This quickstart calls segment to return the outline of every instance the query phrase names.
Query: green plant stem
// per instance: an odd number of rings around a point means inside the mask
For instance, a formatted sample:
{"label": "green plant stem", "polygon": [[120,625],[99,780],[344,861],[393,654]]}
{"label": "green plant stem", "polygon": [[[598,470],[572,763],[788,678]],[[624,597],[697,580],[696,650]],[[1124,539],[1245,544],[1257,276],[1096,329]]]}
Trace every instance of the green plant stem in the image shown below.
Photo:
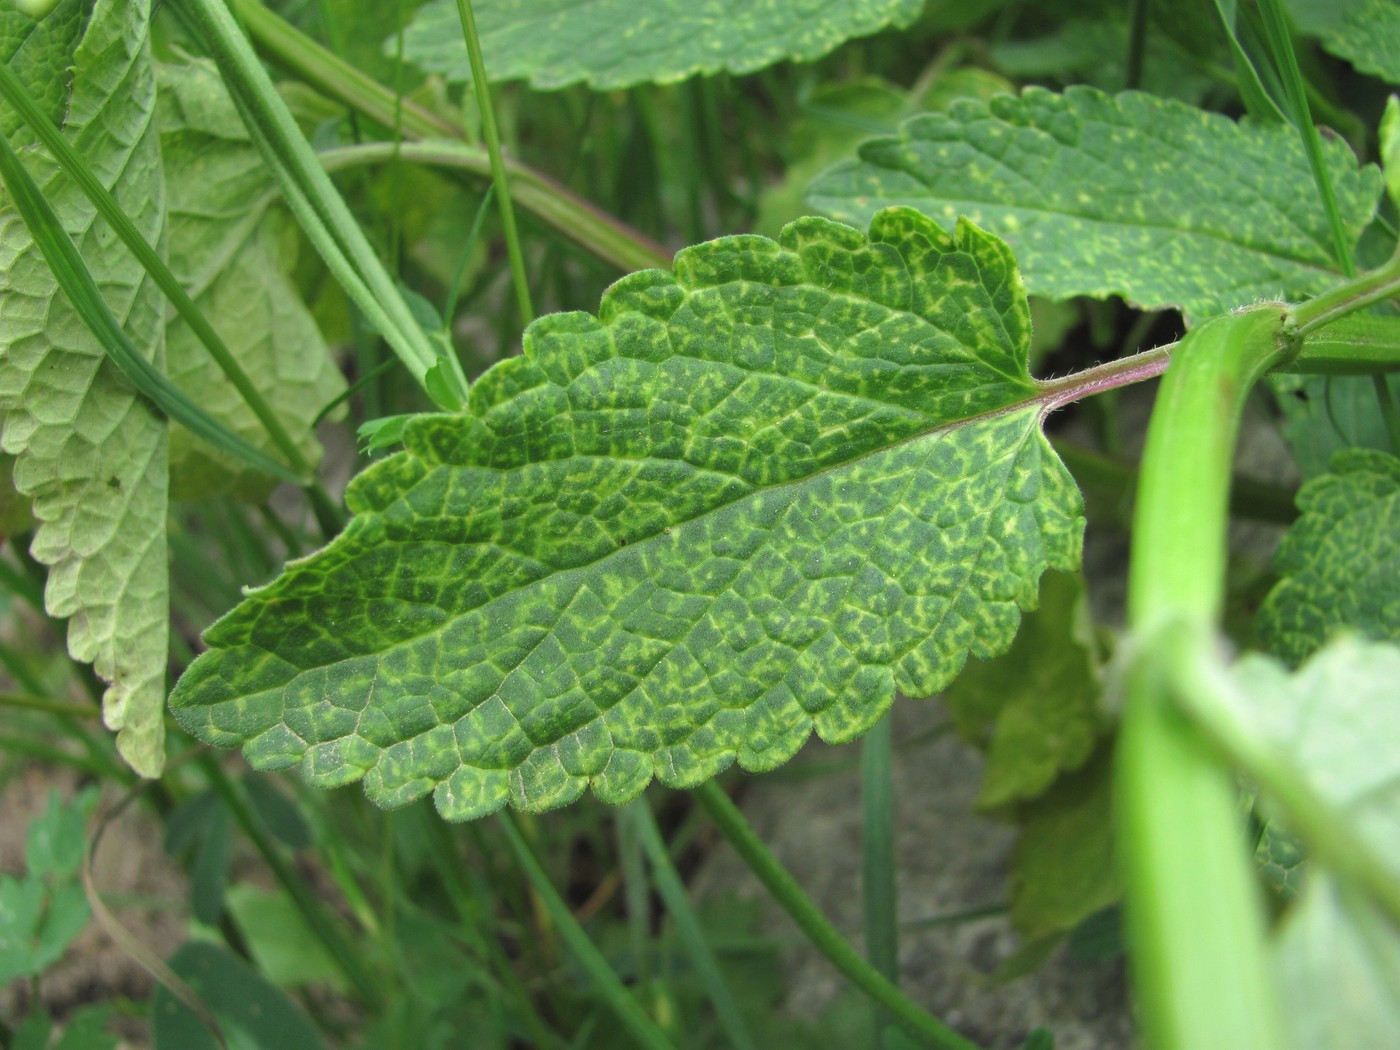
{"label": "green plant stem", "polygon": [[457,7],[473,76],[473,85],[479,104],[482,132],[487,148],[496,198],[503,229],[522,326],[527,326],[534,318],[523,257],[510,194],[509,178],[503,159],[499,135],[490,93],[490,87],[475,23],[471,0],[457,0]]}
{"label": "green plant stem", "polygon": [[571,912],[550,881],[546,872],[516,824],[514,815],[508,814],[501,817],[499,825],[520,867],[525,874],[538,900],[546,910],[555,927],[617,1017],[643,1046],[657,1050],[670,1050],[672,1043],[650,1017],[642,1010]]}
{"label": "green plant stem", "polygon": [[222,0],[175,0],[175,5],[209,49],[253,139],[278,180],[289,207],[341,285],[375,328],[382,334],[416,380],[427,389],[425,375],[441,361],[446,364],[443,374],[448,391],[460,404],[441,406],[455,410],[466,397],[467,382],[455,355],[440,355],[417,323],[400,292],[301,133],[296,122]]}
{"label": "green plant stem", "polygon": [[87,721],[101,720],[101,711],[91,706],[58,701],[46,698],[8,692],[0,692],[0,707],[51,714]]}
{"label": "green plant stem", "polygon": [[[886,714],[862,739],[860,768],[862,820],[862,887],[866,954],[871,964],[894,986],[899,978],[893,770],[893,735],[890,715]],[[875,1046],[885,1047],[884,1031],[893,1021],[884,1009],[876,1006],[874,1010]]]}
{"label": "green plant stem", "polygon": [[[664,248],[582,200],[545,175],[510,158],[502,158],[519,204],[589,251],[624,270],[652,268],[670,269],[671,256]],[[385,142],[333,148],[319,153],[326,170],[333,172],[358,165],[385,163],[397,156],[401,159],[489,176],[491,172],[489,157],[478,148],[457,142],[436,141],[428,142],[406,142],[398,146]]]}
{"label": "green plant stem", "polygon": [[749,1032],[717,959],[706,938],[699,919],[691,905],[683,882],[675,867],[646,799],[639,798],[628,805],[625,811],[650,865],[653,882],[699,975],[730,1045],[739,1050],[753,1050],[757,1045]]}
{"label": "green plant stem", "polygon": [[1240,414],[1253,383],[1287,352],[1284,308],[1272,305],[1215,319],[1189,333],[1178,347],[1162,384],[1149,428],[1137,499],[1127,608],[1132,631],[1115,777],[1115,814],[1132,966],[1147,1044],[1158,1050],[1201,1050],[1208,1047],[1269,1050],[1283,1044],[1267,958],[1262,907],[1245,846],[1234,777],[1180,706],[1182,652],[1172,639],[1185,635],[1193,645],[1209,646],[1223,606],[1229,478]]}
{"label": "green plant stem", "polygon": [[[503,158],[517,203],[597,256],[625,270],[670,266],[670,254],[658,244],[531,167],[509,158]],[[396,94],[295,29],[256,0],[232,0],[235,8],[256,43],[282,66],[322,92],[386,127],[394,127]],[[456,167],[489,177],[492,168],[486,151],[462,142],[462,129],[409,100],[402,100],[402,130],[409,139],[457,140],[431,143],[452,156],[451,160],[418,159]],[[379,163],[385,158],[374,156],[349,163]],[[322,155],[323,159],[347,152],[334,149]],[[403,156],[414,154],[410,144],[404,143]],[[351,152],[369,147],[350,147]]]}
{"label": "green plant stem", "polygon": [[267,864],[277,882],[293,901],[310,929],[321,942],[334,962],[366,1005],[373,1009],[381,1007],[385,997],[382,982],[363,964],[361,956],[342,934],[322,905],[312,894],[310,889],[283,856],[278,846],[267,834],[238,789],[221,767],[216,756],[205,753],[197,759],[198,764],[240,828],[247,836]]}
{"label": "green plant stem", "polygon": [[409,99],[402,98],[352,64],[305,35],[257,0],[231,0],[231,6],[251,38],[276,64],[293,73],[315,89],[350,106],[354,111],[386,128],[395,127],[395,111],[400,110],[403,130],[413,138],[457,138],[462,134],[454,123]]}
{"label": "green plant stem", "polygon": [[942,1050],[979,1050],[977,1045],[919,1007],[859,954],[829,922],[786,869],[772,854],[753,831],[737,807],[714,781],[709,781],[694,789],[693,795],[742,860],[809,939],[849,980],[886,1009],[898,1023],[929,1046]]}
{"label": "green plant stem", "polygon": [[1372,304],[1400,295],[1400,249],[1382,266],[1344,282],[1336,287],[1292,308],[1289,320],[1292,332],[1303,336]]}
{"label": "green plant stem", "polygon": [[1351,822],[1338,819],[1336,805],[1319,796],[1307,778],[1299,776],[1287,761],[1280,762],[1272,748],[1262,741],[1255,728],[1234,717],[1229,694],[1237,688],[1222,661],[1198,647],[1183,646],[1181,658],[1183,684],[1182,699],[1217,744],[1255,778],[1261,788],[1288,811],[1289,827],[1308,843],[1309,854],[1332,872],[1353,881],[1400,926],[1400,886],[1385,859],[1379,856],[1364,836],[1357,836]]}

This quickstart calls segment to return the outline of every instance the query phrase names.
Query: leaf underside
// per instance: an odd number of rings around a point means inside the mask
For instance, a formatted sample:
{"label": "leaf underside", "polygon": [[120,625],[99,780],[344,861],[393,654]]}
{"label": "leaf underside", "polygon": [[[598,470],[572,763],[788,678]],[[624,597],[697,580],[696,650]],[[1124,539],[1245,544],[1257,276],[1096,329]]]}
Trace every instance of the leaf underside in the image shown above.
{"label": "leaf underside", "polygon": [[734,762],[756,771],[784,763],[814,730],[830,742],[852,739],[885,713],[897,691],[930,696],[955,676],[969,654],[988,658],[1007,647],[1046,567],[1074,568],[1083,531],[1079,493],[1040,432],[1039,385],[1025,372],[1030,319],[1020,279],[1005,244],[965,223],[951,236],[914,211],[899,208],[876,216],[869,235],[816,217],[790,224],[778,243],[755,235],[724,238],[678,254],[674,275],[644,270],[612,286],[596,318],[580,313],[543,317],[526,332],[524,355],[495,366],[475,384],[465,414],[417,417],[405,429],[406,450],[366,470],[347,493],[356,516],[341,537],[251,596],[206,633],[211,650],[192,665],[170,698],[177,720],[204,741],[244,747],[257,767],[300,765],[312,782],[332,786],[363,778],[374,801],[395,806],[432,791],[443,815],[464,820],[512,804],[538,810],[572,801],[589,785],[607,802],[631,799],[655,776],[671,786],[694,786]]}
{"label": "leaf underside", "polygon": [[1258,631],[1270,650],[1289,663],[1297,664],[1323,645],[1330,634],[1345,627],[1376,640],[1400,641],[1400,552],[1395,541],[1400,532],[1400,461],[1387,453],[1353,448],[1333,456],[1330,473],[1312,479],[1300,489],[1296,502],[1302,514],[1281,543],[1274,565],[1282,577],[1259,610]]}
{"label": "leaf underside", "polygon": [[[280,196],[211,61],[160,63],[159,124],[168,198],[169,266],[268,403],[309,464],[318,462],[321,450],[310,424],[316,410],[336,397],[346,386],[310,313],[288,275],[297,251],[285,215],[269,208]],[[167,374],[209,414],[257,448],[281,459],[259,420],[183,320],[173,316],[167,328]],[[262,497],[272,488],[272,480],[178,427],[171,435],[171,496],[189,500],[225,493]]]}
{"label": "leaf underside", "polygon": [[[904,122],[898,135],[867,140],[856,159],[839,164],[812,182],[807,199],[814,208],[841,221],[859,223],[884,206],[914,206],[945,225],[961,214],[1007,240],[1016,253],[1030,292],[1052,298],[1119,295],[1144,308],[1178,307],[1196,321],[1260,299],[1295,299],[1317,292],[1340,278],[1323,209],[1318,208],[1314,181],[1297,135],[1290,128],[1242,122],[1134,91],[1115,96],[1078,86],[1061,95],[1037,88],[985,102],[968,99],[944,114],[922,114]],[[1344,143],[1328,142],[1324,148],[1346,229],[1353,242],[1375,211],[1382,181],[1375,167],[1359,168]]]}
{"label": "leaf underside", "polygon": [[[168,634],[168,587],[166,557],[167,426],[110,362],[56,285],[51,272],[24,225],[6,200],[0,212],[0,410],[4,411],[3,449],[15,456],[15,488],[32,499],[38,526],[30,552],[49,569],[45,600],[51,615],[69,618],[68,650],[110,684],[104,699],[104,717],[124,758],[143,775],[156,776],[163,762],[163,713]],[[162,240],[163,198],[159,145],[153,122],[155,86],[148,52],[146,6],[103,1],[98,4],[69,63],[73,70],[64,131],[147,239],[155,245]],[[109,234],[82,193],[41,154],[29,154],[30,168],[68,233],[73,236],[106,301],[136,346],[163,365],[163,303],[154,286],[121,243]]]}
{"label": "leaf underside", "polygon": [[[1400,647],[1347,635],[1333,640],[1291,674],[1276,661],[1256,653],[1247,656],[1232,670],[1236,688],[1223,694],[1237,727],[1278,765],[1271,778],[1297,785],[1321,807],[1337,858],[1366,856],[1392,879],[1400,877],[1400,707],[1395,704],[1395,683],[1400,677]],[[1386,1045],[1400,1016],[1400,939],[1392,922],[1361,885],[1342,873],[1324,868],[1328,854],[1311,859],[1302,899],[1289,911],[1275,939],[1274,953],[1293,1048]]]}
{"label": "leaf underside", "polygon": [[[783,60],[810,61],[822,57],[846,40],[912,22],[922,10],[921,0],[833,0],[816,4],[787,0],[651,0],[640,4],[632,0],[474,0],[473,9],[488,75],[493,80],[528,79],[536,89],[556,89],[583,81],[596,90],[610,90],[646,83],[675,83],[696,74],[751,73]],[[471,83],[472,78],[456,0],[434,0],[423,7],[403,35],[404,55],[427,72],[440,73],[450,81]],[[396,37],[385,44],[390,54],[398,50]]]}

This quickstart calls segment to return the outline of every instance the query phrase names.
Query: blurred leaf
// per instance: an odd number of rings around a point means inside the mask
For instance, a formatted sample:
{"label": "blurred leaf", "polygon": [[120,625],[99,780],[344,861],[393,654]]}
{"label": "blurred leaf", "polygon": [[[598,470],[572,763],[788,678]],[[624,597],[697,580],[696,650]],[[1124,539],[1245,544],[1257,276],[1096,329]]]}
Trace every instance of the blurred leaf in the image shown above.
{"label": "blurred leaf", "polygon": [[1400,5],[1393,0],[1286,0],[1286,5],[1299,29],[1307,35],[1316,37],[1326,50],[1348,61],[1360,71],[1380,78],[1392,84],[1400,84]]}
{"label": "blurred leaf", "polygon": [[[1050,30],[1035,37],[994,40],[988,47],[989,58],[1000,73],[1023,83],[1085,84],[1109,92],[1123,90],[1127,85],[1127,59],[1130,49],[1130,5],[1115,2],[1067,5],[1064,16],[1054,20]],[[1149,22],[1144,47],[1141,82],[1132,86],[1156,96],[1198,105],[1219,81],[1218,69],[1226,60],[1224,42],[1206,3],[1148,5]]]}
{"label": "blurred leaf", "polygon": [[1333,633],[1346,628],[1376,640],[1400,641],[1400,490],[1400,461],[1387,453],[1356,449],[1335,454],[1331,472],[1311,479],[1298,493],[1297,503],[1301,516],[1288,531],[1275,557],[1275,568],[1281,577],[1258,612],[1257,631],[1273,652],[1290,664],[1297,664],[1321,647]]}
{"label": "blurred leaf", "polygon": [[1083,767],[1107,725],[1100,712],[1101,688],[1098,650],[1081,576],[1053,571],[1042,577],[1039,609],[1023,618],[1021,627],[1009,650],[990,662],[969,661],[962,674],[942,695],[962,738],[985,752],[985,767],[976,806],[991,811],[1040,796],[1059,775]]}
{"label": "blurred leaf", "polygon": [[28,827],[25,876],[0,876],[0,987],[17,978],[36,976],[61,957],[73,939],[84,929],[90,915],[87,899],[76,875],[87,846],[86,823],[97,798],[96,788],[89,788],[67,803],[62,803],[56,793],[51,793],[45,813],[35,818]]}
{"label": "blurred leaf", "polygon": [[[919,15],[922,0],[833,0],[815,5],[797,0],[718,0],[702,5],[676,0],[651,0],[643,5],[630,0],[474,0],[473,9],[488,74],[492,80],[529,79],[533,87],[547,91],[583,81],[598,91],[645,83],[675,83],[698,73],[750,73],[784,60],[811,61],[824,55],[848,39],[867,35],[891,25],[906,26]],[[406,33],[405,54],[426,71],[440,73],[453,82],[472,82],[456,0],[433,0],[421,9]]]}
{"label": "blurred leaf", "polygon": [[1012,920],[1019,932],[1031,942],[1052,938],[1057,941],[1087,917],[1117,902],[1121,893],[1113,852],[1111,830],[1111,746],[1101,746],[1088,764],[1078,771],[1061,777],[1040,797],[1017,808],[1021,832],[1012,854],[1011,887]]}
{"label": "blurred leaf", "polygon": [[[1267,378],[1283,416],[1283,434],[1304,477],[1310,478],[1327,472],[1331,459],[1337,452],[1350,448],[1390,450],[1389,436],[1378,406],[1375,386],[1370,376],[1274,373]],[[1400,399],[1400,378],[1386,376],[1392,398]]]}
{"label": "blurred leaf", "polygon": [[[1233,120],[1135,91],[1114,96],[1077,86],[1060,95],[1029,87],[1020,96],[957,102],[948,115],[926,114],[906,120],[897,136],[866,140],[855,159],[839,164],[812,182],[807,199],[815,209],[847,222],[862,223],[881,208],[897,205],[916,207],[946,226],[962,215],[1006,238],[1016,254],[1030,292],[1050,298],[1120,295],[1141,308],[1179,307],[1194,321],[1261,299],[1303,297],[1340,280],[1326,219],[1315,203],[1312,173],[1293,130]],[[1325,144],[1337,196],[1350,235],[1357,238],[1375,210],[1381,179],[1375,167],[1360,168],[1343,142]]]}
{"label": "blurred leaf", "polygon": [[312,844],[312,833],[296,801],[277,787],[274,778],[258,774],[248,774],[242,781],[250,806],[259,819],[273,836],[293,850],[305,849]]}
{"label": "blurred leaf", "polygon": [[[167,425],[118,371],[56,285],[52,271],[6,197],[0,204],[0,410],[4,410],[3,450],[15,455],[14,484],[32,500],[39,525],[30,548],[34,557],[49,568],[45,602],[51,615],[68,619],[68,651],[110,684],[104,699],[104,721],[117,732],[117,749],[140,774],[154,777],[163,765],[168,589],[165,523],[167,499]],[[102,0],[71,57],[72,81],[63,131],[70,143],[87,159],[148,241],[157,245],[163,237],[163,188],[153,111],[155,87],[146,41],[146,6]],[[164,364],[164,303],[123,245],[98,221],[88,199],[43,154],[26,151],[27,164],[131,340],[159,369]]]}
{"label": "blurred leaf", "polygon": [[[228,1042],[228,1050],[326,1050],[324,1041],[309,1020],[280,990],[226,950],[211,943],[193,942],[185,944],[169,960],[170,967],[202,998],[217,1019]],[[157,986],[152,1007],[152,1031],[155,1050],[219,1050],[215,1040],[193,1013],[162,986]]]}
{"label": "blurred leaf", "polygon": [[325,985],[343,992],[347,988],[344,972],[328,954],[322,941],[316,936],[291,898],[285,892],[265,890],[245,882],[236,885],[228,891],[226,901],[229,912],[247,939],[261,974],[278,987],[289,988],[313,984]]}
{"label": "blurred leaf", "polygon": [[1400,646],[1343,635],[1330,642],[1292,673],[1274,659],[1251,653],[1223,675],[1205,668],[1212,675],[1181,697],[1260,787],[1261,795],[1280,807],[1309,850],[1309,872],[1302,899],[1286,914],[1275,939],[1275,958],[1290,1048],[1311,1050],[1387,1044],[1400,1025],[1400,930],[1396,924],[1400,878],[1400,705],[1395,704],[1395,684],[1400,678]]}
{"label": "blurred leaf", "polygon": [[1324,875],[1311,880],[1300,903],[1285,916],[1275,937],[1274,956],[1289,1050],[1346,1050],[1393,1045],[1400,1030],[1400,939],[1393,924],[1362,896]]}
{"label": "blurred leaf", "polygon": [[1301,840],[1285,829],[1276,821],[1269,821],[1262,830],[1255,852],[1255,860],[1267,884],[1285,901],[1293,901],[1299,896],[1304,884],[1305,872],[1305,856]]}
{"label": "blurred leaf", "polygon": [[74,877],[78,872],[87,847],[87,826],[98,797],[96,786],[88,786],[66,804],[54,790],[50,791],[45,813],[31,822],[27,835],[26,863],[29,874],[36,877],[64,880]]}

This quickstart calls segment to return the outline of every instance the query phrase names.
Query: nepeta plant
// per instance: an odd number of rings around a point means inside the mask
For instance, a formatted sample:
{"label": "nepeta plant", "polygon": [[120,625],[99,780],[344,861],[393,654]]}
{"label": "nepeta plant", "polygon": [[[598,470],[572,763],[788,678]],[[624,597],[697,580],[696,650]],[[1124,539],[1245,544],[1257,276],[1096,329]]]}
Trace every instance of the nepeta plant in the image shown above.
{"label": "nepeta plant", "polygon": [[[1052,805],[1062,778],[1096,769],[1095,798],[1112,800],[1130,953],[1147,1040],[1164,1048],[1383,1045],[1400,968],[1394,736],[1387,691],[1400,664],[1396,511],[1400,422],[1386,374],[1400,364],[1394,212],[1400,156],[1394,99],[1378,132],[1383,169],[1315,130],[1293,30],[1384,81],[1397,70],[1357,35],[1400,24],[1390,5],[1352,5],[1343,16],[1218,4],[1207,16],[1232,59],[1244,120],[1153,94],[1078,86],[962,99],[867,140],[806,187],[811,210],[772,238],[740,233],[697,244],[613,283],[595,312],[550,313],[524,329],[523,351],[467,382],[443,323],[386,272],[221,0],[170,0],[207,57],[152,60],[144,6],[65,1],[41,24],[4,14],[8,209],[0,220],[0,399],[17,490],[32,501],[51,614],[69,618],[69,651],[110,683],[105,716],[135,769],[156,776],[163,757],[166,492],[257,486],[257,455],[277,457],[335,533],[339,510],[312,480],[312,412],[341,389],[313,320],[276,253],[290,211],[343,289],[440,409],[376,424],[375,442],[397,449],[350,482],[345,528],[218,619],[167,701],[190,735],[329,788],[361,780],[371,800],[390,808],[430,795],[445,820],[638,797],[652,781],[691,790],[819,942],[826,934],[708,781],[733,764],[754,772],[781,766],[811,735],[846,742],[877,726],[897,697],[948,696],[959,725],[990,748],[986,806]],[[919,17],[912,3],[673,5],[475,4],[434,0],[387,47],[450,81],[523,79],[543,91],[581,82],[599,91],[816,58],[849,39]],[[1317,455],[1257,623],[1272,656],[1229,657],[1223,641],[1232,453],[1245,400],[1262,380],[1280,390],[1301,460],[1338,433],[1302,417],[1286,391],[1363,392],[1358,418],[1388,446]],[[1140,467],[1125,631],[1105,672],[1073,579],[1080,563],[1085,508],[1078,483],[1043,431],[1056,408],[1164,373]],[[1048,381],[1032,377],[1032,295],[1051,301],[1117,296],[1144,310],[1179,309],[1188,328],[1180,341]],[[458,142],[394,146],[405,157],[495,176],[498,193],[628,269],[655,258],[648,241],[531,172],[505,167],[488,132],[489,156]],[[1260,790],[1259,851],[1287,833],[1303,842],[1312,866],[1300,899],[1270,928],[1238,797],[1241,774]],[[386,96],[241,1],[248,27],[372,118],[385,119]],[[938,1046],[970,1046],[828,938],[822,946],[912,1033]],[[1023,931],[1050,944],[1118,889],[1109,879],[1053,913],[1018,910]],[[193,395],[218,450],[166,425],[180,405],[134,358]],[[415,138],[443,133],[440,115],[397,100],[392,125]],[[619,986],[611,1002],[643,1043],[659,1035]],[[100,218],[114,207],[132,219],[116,238]],[[1346,973],[1361,975],[1359,996],[1333,994]],[[487,80],[471,86],[492,129]],[[526,269],[509,232],[517,290]],[[368,157],[349,146],[326,164]]]}

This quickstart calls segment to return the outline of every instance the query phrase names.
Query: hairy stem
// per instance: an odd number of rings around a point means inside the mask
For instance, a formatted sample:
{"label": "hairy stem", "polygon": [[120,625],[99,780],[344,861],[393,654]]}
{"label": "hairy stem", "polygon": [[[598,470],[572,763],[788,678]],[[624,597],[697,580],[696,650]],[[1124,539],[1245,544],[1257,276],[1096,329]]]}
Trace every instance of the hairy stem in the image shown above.
{"label": "hairy stem", "polygon": [[1273,305],[1218,318],[1189,333],[1176,350],[1151,419],[1138,493],[1129,579],[1129,622],[1133,633],[1127,654],[1127,685],[1115,774],[1115,815],[1126,895],[1130,954],[1147,1043],[1158,1050],[1197,1050],[1204,1047],[1265,1050],[1282,1044],[1266,954],[1262,908],[1245,844],[1233,774],[1179,705],[1184,679],[1183,646],[1209,646],[1223,607],[1230,471],[1240,414],[1253,383],[1288,351],[1283,307]]}

